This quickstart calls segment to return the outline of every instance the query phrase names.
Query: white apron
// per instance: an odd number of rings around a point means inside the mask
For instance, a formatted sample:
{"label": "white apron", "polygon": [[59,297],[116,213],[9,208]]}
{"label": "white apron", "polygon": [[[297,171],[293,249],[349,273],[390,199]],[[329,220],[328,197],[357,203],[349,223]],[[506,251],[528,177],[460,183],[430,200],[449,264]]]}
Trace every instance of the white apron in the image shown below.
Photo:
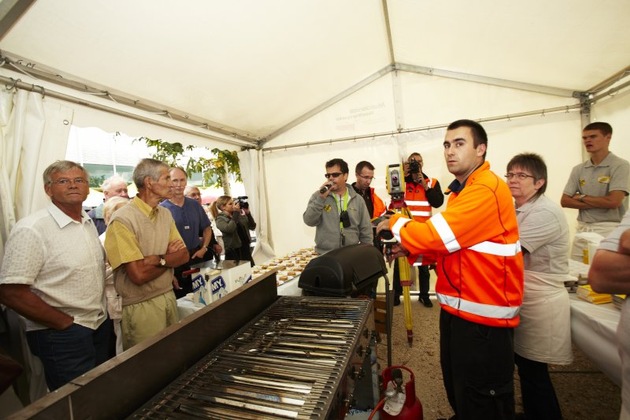
{"label": "white apron", "polygon": [[524,296],[520,314],[520,325],[515,329],[514,342],[515,352],[525,358],[544,363],[562,365],[570,364],[572,360],[570,314],[570,303],[568,293],[564,285],[567,275],[550,274],[525,270],[524,275]]}

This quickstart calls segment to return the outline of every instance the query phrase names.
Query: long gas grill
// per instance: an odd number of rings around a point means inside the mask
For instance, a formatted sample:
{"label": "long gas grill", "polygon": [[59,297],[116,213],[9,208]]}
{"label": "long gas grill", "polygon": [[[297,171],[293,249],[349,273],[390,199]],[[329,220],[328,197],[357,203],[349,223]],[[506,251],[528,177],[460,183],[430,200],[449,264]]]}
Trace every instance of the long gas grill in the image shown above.
{"label": "long gas grill", "polygon": [[68,418],[80,419],[145,418],[286,419],[328,419],[343,418],[349,408],[370,409],[377,403],[378,393],[374,372],[375,351],[370,353],[375,341],[372,302],[368,300],[320,297],[278,297],[275,276],[273,272],[257,279],[166,329],[155,337],[137,345],[14,414],[10,419],[35,419]]}
{"label": "long gas grill", "polygon": [[281,297],[268,309],[195,365],[134,414],[133,418],[153,418],[176,417],[181,415],[204,418],[239,419],[323,419],[340,416],[355,387],[354,378],[359,377],[364,364],[364,359],[370,352],[370,341],[374,327],[370,300],[311,297]]}

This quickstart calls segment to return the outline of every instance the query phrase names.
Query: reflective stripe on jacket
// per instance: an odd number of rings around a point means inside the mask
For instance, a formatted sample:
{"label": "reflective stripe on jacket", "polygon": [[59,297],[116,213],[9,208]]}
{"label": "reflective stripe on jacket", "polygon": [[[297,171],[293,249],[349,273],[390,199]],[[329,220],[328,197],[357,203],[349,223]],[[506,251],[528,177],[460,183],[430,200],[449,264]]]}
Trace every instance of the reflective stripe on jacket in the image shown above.
{"label": "reflective stripe on jacket", "polygon": [[[428,220],[432,214],[432,207],[427,199],[426,192],[421,183],[407,182],[405,192],[405,203],[414,220],[421,222]],[[434,188],[436,184],[436,179],[429,178],[425,178],[429,188]]]}
{"label": "reflective stripe on jacket", "polygon": [[446,210],[432,217],[424,224],[395,215],[390,220],[390,226],[396,238],[410,253],[409,259],[412,263],[424,254],[436,256],[438,277],[436,287],[438,300],[444,310],[469,321],[496,327],[516,327],[519,322],[518,314],[522,300],[523,290],[523,261],[519,239],[517,222],[512,197],[507,184],[490,171],[489,163],[485,162],[469,176],[463,189],[459,192],[450,194]]}

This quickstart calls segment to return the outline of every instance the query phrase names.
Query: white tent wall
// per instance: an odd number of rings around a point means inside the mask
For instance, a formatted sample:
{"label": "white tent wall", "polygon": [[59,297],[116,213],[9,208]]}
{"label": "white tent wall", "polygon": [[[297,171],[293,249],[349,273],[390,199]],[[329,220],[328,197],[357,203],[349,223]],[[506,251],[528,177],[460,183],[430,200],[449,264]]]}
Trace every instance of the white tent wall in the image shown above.
{"label": "white tent wall", "polygon": [[288,146],[303,143],[342,138],[357,135],[391,131],[396,126],[395,103],[392,89],[394,72],[387,74],[355,92],[355,93],[323,110],[290,130],[283,133],[274,138],[264,145],[262,148]]}
{"label": "white tent wall", "polygon": [[625,90],[612,97],[598,103],[592,108],[591,117],[593,121],[605,121],[610,123],[613,128],[613,134],[610,148],[616,155],[628,160],[630,160],[630,90]]}
{"label": "white tent wall", "polygon": [[[348,162],[350,169],[349,183],[354,181],[354,166],[360,160],[369,160],[376,168],[373,184],[378,195],[389,203],[389,197],[385,185],[385,170],[388,165],[400,162],[401,153],[404,157],[415,150],[423,154],[426,172],[440,181],[444,190],[454,177],[445,168],[442,147],[445,129],[428,131],[392,136],[371,140],[291,149],[268,152],[264,155],[268,182],[267,186],[269,207],[271,242],[277,255],[283,255],[294,250],[313,245],[315,229],[303,224],[302,215],[311,194],[323,183],[324,163],[331,158],[340,157]],[[547,196],[558,202],[571,168],[582,160],[579,140],[579,115],[575,113],[564,113],[538,117],[531,117],[529,121],[517,120],[485,124],[489,137],[489,146],[487,158],[493,170],[500,175],[505,174],[505,166],[511,157],[520,152],[536,152],[541,154],[547,162],[550,170]],[[568,132],[573,132],[578,139],[571,144],[566,138]],[[570,221],[576,217],[570,209],[566,214]]]}
{"label": "white tent wall", "polygon": [[[390,202],[385,186],[385,168],[400,161],[416,150],[423,154],[426,172],[439,180],[444,190],[453,179],[446,169],[442,149],[445,128],[428,129],[410,133],[394,134],[372,138],[335,142],[335,139],[357,137],[391,130],[393,120],[404,123],[404,128],[438,126],[460,118],[484,118],[575,105],[576,99],[554,96],[457,80],[410,74],[399,75],[392,73],[331,107],[264,145],[274,150],[264,152],[270,220],[271,244],[278,255],[313,245],[314,229],[304,225],[302,215],[311,194],[323,183],[324,162],[335,157],[343,158],[350,166],[349,183],[354,181],[354,167],[359,160],[368,160],[376,166],[375,179],[372,184],[379,196]],[[536,114],[531,116],[483,123],[489,135],[488,159],[496,174],[503,175],[507,163],[513,155],[524,152],[540,153],[549,165],[549,185],[546,194],[558,203],[570,169],[582,160],[581,131],[581,118],[576,109],[561,112]],[[330,139],[330,143],[293,148],[289,145],[320,141]],[[352,122],[354,129],[349,131],[340,122],[349,120],[354,115]],[[400,83],[400,96],[391,93],[396,82]],[[567,209],[568,220],[575,220],[575,212]],[[394,96],[401,98],[398,104]],[[286,150],[276,147],[287,146]]]}

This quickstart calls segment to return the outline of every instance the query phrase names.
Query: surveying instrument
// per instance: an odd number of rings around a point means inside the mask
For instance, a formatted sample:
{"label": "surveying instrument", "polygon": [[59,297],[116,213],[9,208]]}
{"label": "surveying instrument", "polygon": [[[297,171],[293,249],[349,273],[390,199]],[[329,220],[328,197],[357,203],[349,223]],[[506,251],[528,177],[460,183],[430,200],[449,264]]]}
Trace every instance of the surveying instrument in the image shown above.
{"label": "surveying instrument", "polygon": [[[391,199],[389,210],[410,219],[413,219],[404,199],[405,189],[404,173],[401,164],[392,164],[387,167],[386,176],[386,186]],[[396,261],[399,277],[403,292],[403,301],[405,324],[409,346],[411,346],[413,341],[413,326],[410,291],[411,279],[411,272],[410,265],[406,257],[398,257]],[[394,242],[386,240],[382,242],[386,245],[386,255],[391,254],[391,247]]]}

